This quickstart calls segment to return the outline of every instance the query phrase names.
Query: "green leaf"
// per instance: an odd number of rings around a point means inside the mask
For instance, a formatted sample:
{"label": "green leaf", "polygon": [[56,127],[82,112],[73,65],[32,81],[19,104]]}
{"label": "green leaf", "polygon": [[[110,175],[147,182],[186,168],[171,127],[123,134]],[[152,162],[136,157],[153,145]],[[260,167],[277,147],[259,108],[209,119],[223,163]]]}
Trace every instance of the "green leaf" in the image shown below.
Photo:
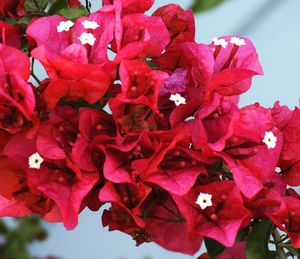
{"label": "green leaf", "polygon": [[243,230],[239,230],[236,237],[236,242],[238,242],[238,243],[243,241],[246,235],[246,234]]}
{"label": "green leaf", "polygon": [[194,2],[191,8],[192,8],[194,12],[203,12],[215,7],[216,6],[227,0],[194,0]]}
{"label": "green leaf", "polygon": [[11,227],[6,225],[5,221],[0,219],[0,227],[1,233],[5,240],[0,244],[0,258],[11,259],[31,259],[33,258],[30,254],[28,250],[28,246],[32,241],[37,240],[43,240],[47,236],[45,231],[41,225],[39,218],[35,217],[25,217],[27,218],[17,219],[15,225]]}
{"label": "green leaf", "polygon": [[59,13],[60,10],[66,8],[70,7],[69,6],[68,0],[58,0],[52,4],[48,11],[48,14],[51,15]]}
{"label": "green leaf", "polygon": [[27,16],[20,18],[17,22],[17,24],[22,25],[20,24],[28,25],[32,19],[32,17]]}
{"label": "green leaf", "polygon": [[[33,0],[26,0],[24,4],[25,10],[28,12],[39,12],[43,10],[47,7],[48,3],[48,0],[36,0],[35,1]],[[36,1],[37,5],[36,6],[35,2]]]}
{"label": "green leaf", "polygon": [[88,16],[89,14],[87,10],[82,6],[77,6],[79,7],[71,8],[66,8],[59,10],[59,14],[67,18],[68,19],[73,20],[80,17],[84,16]]}
{"label": "green leaf", "polygon": [[24,25],[22,24],[26,25],[29,24],[29,23],[32,19],[32,17],[28,16],[24,16],[17,20],[15,20],[11,18],[10,17],[5,19],[5,23],[6,22],[13,26],[16,25]]}
{"label": "green leaf", "polygon": [[9,17],[5,19],[5,22],[9,23],[11,25],[16,25],[17,23],[17,21]]}
{"label": "green leaf", "polygon": [[206,249],[207,249],[208,254],[212,257],[214,257],[218,255],[222,252],[224,251],[225,247],[226,246],[224,246],[218,242],[212,239],[205,237],[204,240]]}
{"label": "green leaf", "polygon": [[246,249],[245,254],[246,252],[247,259],[266,259],[271,258],[271,254],[268,248],[268,243],[270,238],[270,234],[272,226],[272,222],[270,220],[266,219],[260,222],[259,222],[253,226],[253,230],[252,231],[248,237],[247,242]]}

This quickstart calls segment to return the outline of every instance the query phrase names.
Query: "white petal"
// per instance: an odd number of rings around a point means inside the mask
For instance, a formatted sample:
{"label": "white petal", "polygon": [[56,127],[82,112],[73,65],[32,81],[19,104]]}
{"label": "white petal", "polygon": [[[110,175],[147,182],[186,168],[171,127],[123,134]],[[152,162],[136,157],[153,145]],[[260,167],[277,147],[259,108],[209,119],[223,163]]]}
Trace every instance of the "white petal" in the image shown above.
{"label": "white petal", "polygon": [[174,102],[176,106],[178,106],[182,104],[186,104],[186,99],[179,94],[177,93],[175,94],[171,94],[169,98],[169,100],[173,101]]}
{"label": "white petal", "polygon": [[197,199],[196,204],[198,204],[203,211],[204,209],[213,205],[212,202],[212,196],[211,194],[199,192],[201,193],[199,194]]}
{"label": "white petal", "polygon": [[231,39],[230,43],[235,44],[237,46],[242,46],[246,45],[246,44],[245,40],[237,37],[231,37]]}
{"label": "white petal", "polygon": [[276,147],[277,139],[277,138],[272,131],[267,131],[266,130],[265,135],[262,141],[264,143],[267,145],[268,149],[272,149]]}
{"label": "white petal", "polygon": [[82,22],[82,26],[83,25],[85,29],[93,29],[93,30],[98,28],[99,26],[99,24],[97,22],[93,21],[86,20]]}
{"label": "white petal", "polygon": [[32,154],[28,159],[29,167],[35,169],[40,169],[40,167],[44,160],[37,151],[36,153]]}

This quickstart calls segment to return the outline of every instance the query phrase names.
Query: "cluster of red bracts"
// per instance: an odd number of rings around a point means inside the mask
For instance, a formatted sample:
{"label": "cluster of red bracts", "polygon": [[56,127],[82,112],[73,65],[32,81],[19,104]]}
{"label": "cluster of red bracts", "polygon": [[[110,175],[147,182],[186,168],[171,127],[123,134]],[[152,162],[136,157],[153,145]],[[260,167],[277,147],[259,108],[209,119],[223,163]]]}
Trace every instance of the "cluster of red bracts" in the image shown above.
{"label": "cluster of red bracts", "polygon": [[[239,95],[249,90],[253,76],[263,74],[256,51],[249,39],[233,37],[216,38],[208,45],[194,42],[195,27],[192,13],[174,5],[160,7],[151,17],[144,14],[152,5],[154,1],[116,1],[104,1],[104,7],[89,16],[70,21],[58,15],[34,19],[27,28],[27,40],[31,44],[30,57],[41,62],[49,77],[37,87],[28,82],[30,75],[30,58],[20,50],[20,39],[17,28],[1,21],[2,41],[0,48],[0,178],[0,215],[19,217],[39,213],[46,221],[63,222],[67,229],[76,228],[79,213],[87,207],[94,211],[107,202],[112,206],[103,213],[103,224],[113,230],[120,230],[132,236],[138,244],[153,241],[170,250],[193,254],[198,251],[204,237],[209,237],[229,247],[234,245],[238,230],[247,226],[252,221],[268,217],[281,229],[289,235],[294,247],[300,247],[300,198],[290,186],[300,186],[300,112],[298,108],[293,111],[277,102],[273,108],[265,108],[257,104],[238,108]],[[0,10],[3,16],[17,1],[1,1]]]}

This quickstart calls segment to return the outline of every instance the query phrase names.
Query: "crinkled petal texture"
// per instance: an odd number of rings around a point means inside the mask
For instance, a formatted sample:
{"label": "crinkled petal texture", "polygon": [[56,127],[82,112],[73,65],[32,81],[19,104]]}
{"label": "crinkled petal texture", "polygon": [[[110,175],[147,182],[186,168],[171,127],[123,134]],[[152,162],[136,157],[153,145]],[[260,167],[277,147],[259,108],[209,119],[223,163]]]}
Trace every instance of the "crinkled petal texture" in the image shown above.
{"label": "crinkled petal texture", "polygon": [[[300,108],[291,109],[276,102],[273,108],[263,108],[258,103],[240,108],[238,104],[240,95],[249,89],[253,76],[264,74],[255,49],[250,39],[227,36],[216,39],[210,44],[195,43],[195,21],[191,10],[186,11],[174,3],[158,8],[150,17],[144,13],[152,7],[154,0],[103,0],[103,7],[96,12],[71,20],[59,15],[44,16],[30,20],[28,26],[12,26],[0,20],[0,142],[0,217],[8,216],[21,217],[36,213],[50,222],[62,222],[67,230],[77,227],[79,213],[87,207],[95,212],[104,204],[112,204],[103,211],[102,222],[110,231],[119,230],[130,235],[138,245],[152,241],[169,250],[193,255],[199,250],[204,237],[211,238],[230,248],[223,251],[217,258],[245,258],[247,234],[241,243],[236,243],[237,231],[251,228],[253,220],[270,218],[277,227],[288,234],[294,247],[300,249],[300,196],[287,186],[300,186]],[[30,18],[33,14],[26,11],[25,0],[15,1],[0,0],[0,17],[21,21],[20,16]],[[40,61],[48,75],[37,87],[28,82],[31,74],[30,59]],[[21,52],[20,33],[27,27],[26,35],[30,53]],[[68,0],[69,7],[80,6],[80,0]],[[208,253],[198,258],[209,258]]]}
{"label": "crinkled petal texture", "polygon": [[6,46],[2,44],[0,44],[1,65],[0,68],[0,82],[3,83],[6,74],[17,73],[20,77],[26,81],[29,79],[30,73],[30,62],[26,54],[9,46]]}
{"label": "crinkled petal texture", "polygon": [[45,91],[45,98],[49,107],[54,108],[59,100],[64,97],[77,101],[83,99],[89,103],[92,104],[100,100],[106,93],[111,82],[111,78],[104,72],[101,65],[91,64],[81,64],[70,61],[63,58],[51,59],[43,46],[32,51],[33,56],[41,61],[45,68],[51,80]]}
{"label": "crinkled petal texture", "polygon": [[271,111],[272,111],[272,116],[275,124],[278,129],[282,130],[285,128],[292,117],[293,113],[292,109],[291,111],[287,106],[281,106],[279,102],[278,100],[274,105]]}
{"label": "crinkled petal texture", "polygon": [[157,150],[150,158],[138,160],[134,162],[133,166],[140,174],[141,179],[144,181],[156,184],[170,193],[180,195],[186,194],[192,187],[200,174],[205,175],[207,174],[206,170],[203,166],[201,159],[201,155],[199,153],[191,151],[188,147],[190,143],[189,140],[189,132],[184,128],[179,128],[169,132],[165,132],[157,135],[153,134],[151,137],[156,137]]}
{"label": "crinkled petal texture", "polygon": [[233,37],[227,36],[218,38],[225,40],[229,45],[225,48],[219,46],[215,46],[211,45],[211,47],[215,49],[214,52],[215,63],[214,66],[214,77],[209,86],[210,91],[213,90],[218,92],[226,96],[237,95],[241,94],[245,92],[250,88],[253,75],[263,75],[263,70],[259,61],[257,53],[252,43],[249,39],[245,38],[240,38],[238,39],[243,40],[245,45],[239,46],[230,42]]}
{"label": "crinkled petal texture", "polygon": [[236,242],[233,246],[226,249],[220,254],[219,254],[217,258],[220,259],[233,259],[237,258],[242,259],[247,259],[245,251],[246,249],[246,241],[241,241],[243,242]]}
{"label": "crinkled petal texture", "polygon": [[150,9],[154,2],[154,0],[147,0],[140,2],[142,1],[136,0],[102,0],[103,4],[105,5],[109,5],[113,4],[118,5],[121,7],[122,11],[122,15],[126,15],[132,13],[143,13]]}
{"label": "crinkled petal texture", "polygon": [[[25,140],[24,137],[19,134],[12,137],[3,150],[3,155],[0,159],[0,165],[1,173],[0,175],[1,181],[8,183],[1,186],[0,190],[1,202],[1,216],[23,216],[33,214],[39,214],[44,217],[48,217],[48,220],[54,221],[53,217],[49,215],[54,208],[54,204],[53,201],[45,196],[36,189],[28,184],[27,171],[28,167],[28,157],[25,156],[32,153],[35,150],[34,145],[34,141],[30,140]],[[18,149],[15,149],[17,145]]]}
{"label": "crinkled petal texture", "polygon": [[165,26],[165,25],[160,17],[149,17],[143,14],[129,14],[122,19],[123,37],[121,44],[121,49],[118,53],[115,59],[117,63],[124,59],[142,59],[148,56],[159,56],[163,51],[169,42],[170,39],[168,31]]}
{"label": "crinkled petal texture", "polygon": [[[20,134],[11,138],[4,148],[3,154],[19,163],[24,170],[21,183],[26,186],[21,191],[22,195],[25,191],[26,197],[21,199],[31,210],[45,216],[46,220],[57,221],[63,221],[66,228],[71,229],[76,227],[78,220],[78,215],[85,206],[83,200],[93,188],[99,179],[99,174],[96,170],[92,171],[86,171],[82,170],[70,160],[69,156],[73,148],[70,142],[73,142],[77,134],[72,120],[76,119],[76,115],[70,107],[60,107],[55,114],[50,114],[50,120],[52,124],[49,125],[45,124],[41,125],[36,139],[28,139],[24,136]],[[44,160],[39,168],[29,168],[29,157],[38,151]],[[39,200],[37,196],[42,196]],[[55,211],[53,206],[57,207]],[[9,177],[13,180],[15,178]],[[18,194],[20,188],[18,187]]]}
{"label": "crinkled petal texture", "polygon": [[[110,9],[101,9],[100,11],[93,13],[88,17],[81,17],[76,20],[71,28],[67,31],[58,32],[57,26],[62,22],[68,21],[66,18],[57,15],[45,17],[37,19],[30,24],[27,29],[27,35],[35,40],[38,46],[38,47],[42,46],[53,55],[66,55],[67,52],[73,55],[72,51],[81,49],[81,53],[91,63],[102,64],[108,61],[107,48],[110,43],[113,39],[114,25],[115,25],[114,16],[114,11]],[[87,44],[82,44],[79,38],[83,33],[88,33],[92,33],[95,40],[94,44],[91,46]],[[84,28],[82,23],[87,20],[97,22],[98,27],[91,32]],[[74,44],[72,50],[67,50],[71,44]],[[73,57],[69,57],[70,61]]]}
{"label": "crinkled petal texture", "polygon": [[7,45],[20,49],[21,43],[20,36],[20,32],[18,27],[15,27],[6,22],[0,21],[0,31],[2,32],[0,36],[0,42],[3,42]]}
{"label": "crinkled petal texture", "polygon": [[160,89],[164,81],[168,78],[168,74],[164,72],[152,70],[147,64],[143,62],[130,60],[126,60],[121,62],[120,67],[120,79],[122,83],[122,93],[116,97],[125,102],[136,104],[144,104],[152,109],[157,112],[157,108],[158,96]]}
{"label": "crinkled petal texture", "polygon": [[[181,213],[186,220],[190,235],[199,235],[208,237],[216,240],[224,245],[229,247],[234,244],[238,230],[249,223],[251,218],[251,213],[243,205],[242,197],[239,190],[232,181],[224,181],[220,182],[215,182],[210,184],[197,187],[191,190],[189,193],[182,197],[173,195],[173,197]],[[196,203],[199,193],[203,193],[212,195],[212,205],[203,209]]]}
{"label": "crinkled petal texture", "polygon": [[4,0],[0,2],[0,14],[4,17],[6,17],[10,15],[10,10],[11,10],[16,7],[19,1],[20,0]]}
{"label": "crinkled petal texture", "polygon": [[[237,67],[254,71],[259,74],[263,74],[263,70],[261,65],[259,61],[258,55],[255,48],[253,44],[249,39],[245,38],[238,38],[244,41],[245,45],[239,46],[235,44],[231,43],[232,36],[223,36],[218,39],[224,39],[229,45],[225,48],[221,48],[218,54],[215,59],[216,59],[214,68],[215,72],[226,69],[228,65],[228,67]],[[211,47],[214,47],[212,43]]]}
{"label": "crinkled petal texture", "polygon": [[[272,118],[270,109],[266,109],[256,105],[252,105],[242,108],[240,111],[239,119],[235,123],[232,136],[227,141],[227,146],[221,154],[231,170],[236,183],[244,195],[250,198],[255,196],[263,187],[262,180],[265,176],[274,172],[279,159],[282,146],[282,134],[275,126]],[[263,142],[266,132],[272,132],[272,133],[276,139],[276,144],[274,148],[270,148]]]}
{"label": "crinkled petal texture", "polygon": [[300,145],[300,110],[297,108],[292,112],[283,107],[284,111],[281,111],[288,114],[289,120],[281,122],[282,125],[284,122],[284,127],[282,130],[284,142],[283,141],[283,146],[280,158],[280,167],[283,174],[283,178],[288,185],[294,186],[298,186],[300,183],[300,175],[299,171],[300,165],[300,151],[299,153]]}
{"label": "crinkled petal texture", "polygon": [[29,184],[33,186],[55,202],[59,209],[66,229],[71,230],[77,226],[78,222],[78,215],[82,209],[81,205],[82,201],[89,192],[98,181],[98,172],[86,173],[82,174],[82,177],[79,179],[74,176],[66,175],[66,173],[71,174],[65,168],[65,172],[60,171],[56,171],[46,167],[42,167],[37,174],[36,170],[28,170],[28,180]]}
{"label": "crinkled petal texture", "polygon": [[283,231],[287,233],[291,239],[292,246],[296,248],[300,248],[300,202],[299,197],[285,197],[282,199],[282,203],[279,210],[273,214],[268,214],[269,217],[273,222],[275,224]]}
{"label": "crinkled petal texture", "polygon": [[24,188],[24,172],[21,167],[16,164],[15,161],[2,157],[0,159],[0,168],[1,172],[0,176],[1,182],[6,183],[1,185],[0,190],[0,216],[3,217],[7,216],[16,217],[21,217],[26,216],[32,214],[32,211],[26,206],[26,202],[23,202],[22,198],[16,193]]}
{"label": "crinkled petal texture", "polygon": [[30,64],[29,59],[26,54],[12,47],[0,44],[0,59],[1,63],[0,68],[0,109],[1,113],[0,118],[0,127],[10,133],[15,133],[21,130],[26,119],[29,120],[33,114],[35,107],[35,96],[31,85],[27,84],[30,74]]}
{"label": "crinkled petal texture", "polygon": [[[100,190],[99,197],[100,201],[105,202],[110,202],[121,209],[129,216],[130,216],[138,227],[143,228],[145,225],[144,221],[141,217],[140,207],[143,202],[149,194],[152,188],[143,185],[139,186],[134,184],[114,184],[108,183]],[[128,197],[124,197],[124,192],[127,193]]]}
{"label": "crinkled petal texture", "polygon": [[[188,223],[184,222],[175,222],[179,220],[169,211],[176,211],[178,210],[173,200],[170,198],[165,201],[164,208],[160,207],[156,208],[152,218],[146,220],[146,225],[145,229],[146,231],[156,243],[169,250],[183,253],[193,255],[198,251],[202,243],[203,238],[201,235],[193,236],[190,235],[188,227]],[[168,222],[160,219],[170,219]],[[168,210],[164,209],[168,207]]]}

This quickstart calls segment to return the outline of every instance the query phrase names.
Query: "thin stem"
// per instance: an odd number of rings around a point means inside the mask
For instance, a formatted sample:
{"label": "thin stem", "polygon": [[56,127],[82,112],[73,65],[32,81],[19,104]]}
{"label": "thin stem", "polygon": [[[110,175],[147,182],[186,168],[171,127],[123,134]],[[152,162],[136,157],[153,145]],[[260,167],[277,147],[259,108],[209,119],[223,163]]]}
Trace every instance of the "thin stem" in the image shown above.
{"label": "thin stem", "polygon": [[277,229],[276,228],[272,231],[272,235],[276,244],[276,249],[278,256],[279,259],[287,259],[287,257],[284,251],[284,248],[281,246],[279,244],[282,238],[281,237]]}
{"label": "thin stem", "polygon": [[289,236],[287,236],[283,237],[280,241],[280,243],[282,243],[288,239],[289,239]]}
{"label": "thin stem", "polygon": [[159,201],[160,197],[158,194],[153,200],[151,204],[143,211],[143,218],[145,219],[149,216],[147,216],[149,212],[154,206]]}
{"label": "thin stem", "polygon": [[156,216],[148,216],[150,217],[146,217],[150,219],[153,218],[151,219],[156,219],[164,221],[177,223],[181,223],[185,221],[184,219],[177,219],[179,220],[164,218]]}
{"label": "thin stem", "polygon": [[149,109],[144,119],[146,121],[148,121],[153,114],[153,111],[150,109]]}
{"label": "thin stem", "polygon": [[40,86],[41,82],[32,71],[31,74],[31,75],[36,82],[37,82]]}
{"label": "thin stem", "polygon": [[34,66],[35,60],[36,59],[32,58],[31,67],[30,75],[31,73],[31,75],[38,84],[41,85],[41,81],[39,79],[34,73]]}
{"label": "thin stem", "polygon": [[37,1],[38,0],[32,0],[37,9],[39,10],[41,14],[46,15],[48,14],[42,9],[42,8]]}
{"label": "thin stem", "polygon": [[91,3],[87,0],[85,0],[86,5],[85,3],[86,7],[86,9],[90,14]]}
{"label": "thin stem", "polygon": [[277,246],[282,247],[292,247],[292,244],[286,243],[278,243]]}
{"label": "thin stem", "polygon": [[184,220],[180,215],[174,212],[164,204],[162,204],[162,207],[171,214],[175,217],[179,219],[180,220]]}

